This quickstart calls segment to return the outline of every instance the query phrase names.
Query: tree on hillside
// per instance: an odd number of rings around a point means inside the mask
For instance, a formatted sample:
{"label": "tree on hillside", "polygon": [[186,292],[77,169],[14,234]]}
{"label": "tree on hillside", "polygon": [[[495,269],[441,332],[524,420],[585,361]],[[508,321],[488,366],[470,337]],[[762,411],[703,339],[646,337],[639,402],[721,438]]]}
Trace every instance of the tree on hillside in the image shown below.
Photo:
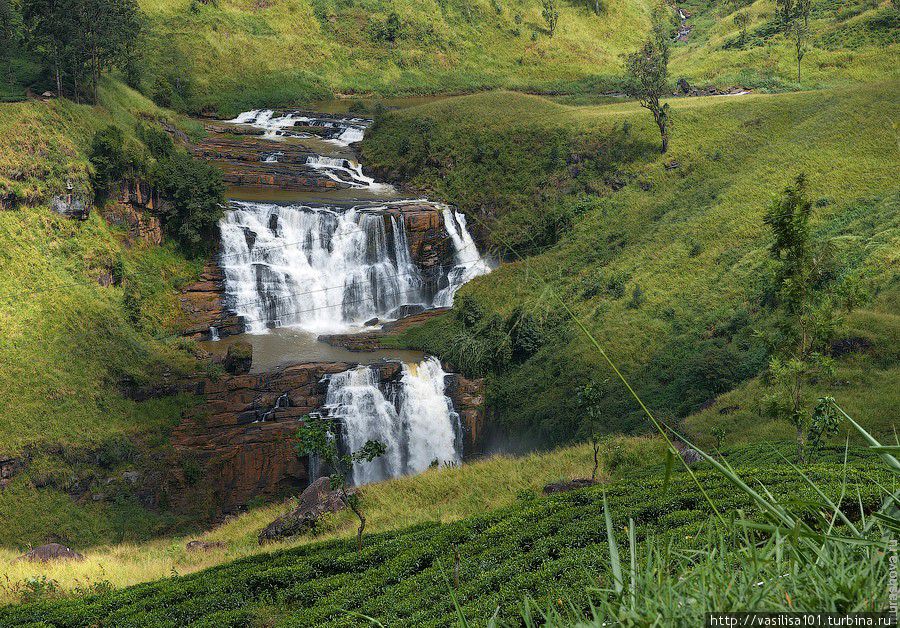
{"label": "tree on hillside", "polygon": [[599,464],[599,453],[603,428],[603,417],[600,407],[602,402],[607,395],[606,387],[608,379],[599,384],[589,383],[578,391],[578,402],[582,413],[581,436],[588,438],[592,445],[593,455],[593,464],[591,480],[596,481]]}
{"label": "tree on hillside", "polygon": [[739,41],[741,46],[745,45],[747,37],[747,28],[750,22],[750,16],[745,12],[739,12],[734,17],[734,24],[740,29],[740,37]]}
{"label": "tree on hillside", "polygon": [[797,62],[797,82],[801,82],[801,62],[806,50],[806,46],[809,35],[809,21],[811,10],[811,0],[776,0],[777,13],[785,37],[793,40]]}
{"label": "tree on hillside", "polygon": [[357,547],[361,552],[366,519],[362,511],[358,493],[349,490],[347,476],[354,462],[370,462],[385,454],[386,446],[378,441],[370,440],[360,449],[347,455],[341,455],[338,450],[336,437],[332,420],[326,419],[312,419],[307,416],[297,434],[298,440],[297,451],[302,456],[315,456],[333,471],[330,479],[331,489],[339,491],[342,499],[358,518]]}
{"label": "tree on hillside", "polygon": [[560,13],[557,5],[556,0],[542,0],[542,15],[546,22],[548,27],[550,37],[552,38],[555,32],[558,22]]}
{"label": "tree on hillside", "polygon": [[13,49],[17,47],[20,35],[21,23],[21,19],[15,7],[11,4],[10,0],[0,0],[0,66],[7,68],[5,77],[0,76],[0,79],[5,78],[11,86],[14,80],[11,58]]}
{"label": "tree on hillside", "polygon": [[[63,97],[68,90],[76,101],[84,93],[90,93],[96,102],[101,72],[116,66],[125,67],[129,52],[134,50],[133,42],[141,28],[142,19],[135,0],[31,0],[25,3],[23,16],[26,27],[26,41],[43,59],[55,81],[58,94]],[[91,87],[90,92],[84,91],[89,83]]]}
{"label": "tree on hillside", "polygon": [[669,114],[669,104],[660,104],[660,97],[667,92],[667,69],[669,58],[669,50],[668,39],[659,20],[653,34],[638,51],[629,55],[626,60],[627,82],[626,92],[632,97],[638,99],[641,105],[652,113],[661,135],[661,151],[665,153],[668,147],[670,123]]}
{"label": "tree on hillside", "polygon": [[812,211],[812,204],[807,197],[805,176],[801,174],[784,192],[783,196],[770,207],[764,219],[775,237],[769,252],[776,262],[774,282],[776,291],[775,305],[776,329],[769,340],[773,351],[766,376],[769,392],[766,400],[770,414],[775,418],[789,422],[796,430],[798,461],[805,462],[807,429],[814,435],[822,432],[821,425],[805,407],[805,387],[813,377],[829,376],[833,371],[833,360],[825,354],[839,321],[838,308],[842,306],[849,310],[856,300],[852,290],[847,290],[847,283],[840,284],[842,272],[829,241],[816,240],[811,231],[809,221]]}

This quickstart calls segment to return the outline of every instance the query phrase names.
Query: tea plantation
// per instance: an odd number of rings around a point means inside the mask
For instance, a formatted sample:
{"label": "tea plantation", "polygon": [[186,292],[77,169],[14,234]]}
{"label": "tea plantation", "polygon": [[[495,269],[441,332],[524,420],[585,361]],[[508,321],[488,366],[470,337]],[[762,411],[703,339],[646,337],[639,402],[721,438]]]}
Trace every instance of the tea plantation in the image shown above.
{"label": "tea plantation", "polygon": [[[320,543],[248,558],[187,576],[171,578],[99,595],[0,608],[0,626],[245,626],[249,625],[330,626],[365,625],[370,617],[386,625],[435,626],[462,623],[460,616],[481,625],[495,615],[500,621],[521,620],[524,596],[531,596],[538,605],[552,604],[585,610],[590,607],[590,587],[610,587],[609,550],[603,505],[604,491],[599,487],[543,498],[524,494],[513,507],[448,524],[425,524],[400,531],[368,536],[361,554],[349,540]],[[676,470],[667,483],[663,473],[634,476],[605,486],[616,539],[627,557],[628,519],[634,519],[638,547],[674,545],[687,552],[704,546],[710,536],[736,528],[731,521],[742,511],[757,519],[747,497],[716,472],[698,466],[694,472],[724,520],[717,525],[710,506],[687,473]],[[849,520],[858,521],[881,506],[884,486],[890,486],[889,475],[878,463],[859,457],[845,469],[833,462],[808,465],[804,473],[831,499],[840,502]],[[808,504],[817,494],[790,465],[767,466],[740,466],[740,474],[758,488],[762,483],[773,497],[812,522],[817,518]],[[454,555],[458,549],[458,587],[454,587]],[[750,607],[765,603],[757,596],[746,598]]]}

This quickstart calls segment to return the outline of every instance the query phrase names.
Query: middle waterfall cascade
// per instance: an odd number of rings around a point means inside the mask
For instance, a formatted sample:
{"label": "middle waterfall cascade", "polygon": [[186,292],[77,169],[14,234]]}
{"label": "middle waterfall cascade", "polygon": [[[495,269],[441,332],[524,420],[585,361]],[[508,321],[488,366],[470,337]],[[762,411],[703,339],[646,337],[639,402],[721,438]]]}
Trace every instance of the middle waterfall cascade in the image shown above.
{"label": "middle waterfall cascade", "polygon": [[445,373],[437,359],[430,357],[418,364],[403,364],[399,382],[382,384],[377,367],[360,367],[332,375],[328,381],[325,409],[327,416],[340,420],[342,446],[349,452],[358,451],[369,440],[377,440],[385,444],[387,454],[371,462],[358,462],[353,465],[353,484],[359,485],[423,471],[436,461],[440,464],[457,463],[461,460],[461,424],[450,398],[445,395]]}
{"label": "middle waterfall cascade", "polygon": [[225,272],[227,294],[236,313],[243,317],[249,333],[264,333],[269,326],[297,325],[315,331],[341,330],[375,317],[383,317],[402,304],[430,304],[431,298],[417,268],[411,260],[402,218],[356,208],[345,209],[246,202],[236,202],[221,224],[223,250],[222,265]]}
{"label": "middle waterfall cascade", "polygon": [[454,248],[455,267],[448,273],[448,285],[436,294],[433,301],[433,307],[449,307],[453,305],[453,299],[456,292],[461,286],[478,276],[489,273],[491,269],[486,260],[482,258],[472,237],[467,228],[465,216],[460,212],[445,208],[443,212],[443,221]]}

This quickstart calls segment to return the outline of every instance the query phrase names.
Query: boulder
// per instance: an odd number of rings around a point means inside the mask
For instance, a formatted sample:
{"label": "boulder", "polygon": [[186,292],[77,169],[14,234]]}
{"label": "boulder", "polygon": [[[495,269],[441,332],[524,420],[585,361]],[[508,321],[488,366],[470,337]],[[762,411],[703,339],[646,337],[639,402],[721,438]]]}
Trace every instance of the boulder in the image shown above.
{"label": "boulder", "polygon": [[425,311],[426,308],[421,304],[403,304],[391,311],[388,316],[393,319],[400,319],[419,314]]}
{"label": "boulder", "polygon": [[380,321],[377,317],[365,321],[364,325],[368,327],[375,326],[379,325]]}
{"label": "boulder", "polygon": [[548,484],[543,489],[544,494],[548,495],[566,492],[592,486],[597,484],[597,482],[588,478],[577,478],[571,480]]}
{"label": "boulder", "polygon": [[68,547],[57,543],[49,543],[34,548],[30,551],[17,558],[16,561],[42,562],[48,562],[58,560],[83,560],[84,556]]}
{"label": "boulder", "polygon": [[687,94],[691,92],[691,87],[689,83],[684,77],[678,79],[677,84],[679,91],[683,94]]}
{"label": "boulder", "polygon": [[194,540],[186,543],[186,550],[190,552],[199,551],[209,551],[221,549],[226,549],[226,543],[219,541],[210,541]]}
{"label": "boulder", "polygon": [[326,513],[339,511],[347,507],[339,491],[332,491],[330,487],[330,479],[322,476],[310,484],[300,496],[298,506],[289,512],[280,516],[264,528],[258,537],[259,544],[281,540],[300,534],[313,529],[320,518]]}
{"label": "boulder", "polygon": [[226,371],[234,375],[240,375],[249,373],[252,365],[252,346],[249,342],[243,341],[238,341],[229,346],[227,352],[224,363],[224,367]]}

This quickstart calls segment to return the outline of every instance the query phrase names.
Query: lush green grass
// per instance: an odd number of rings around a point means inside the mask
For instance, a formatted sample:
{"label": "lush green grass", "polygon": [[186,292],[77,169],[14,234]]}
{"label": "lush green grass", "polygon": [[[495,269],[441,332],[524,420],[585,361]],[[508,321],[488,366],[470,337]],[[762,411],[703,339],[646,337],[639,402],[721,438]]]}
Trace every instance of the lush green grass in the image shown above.
{"label": "lush green grass", "polygon": [[[797,83],[797,69],[794,45],[778,31],[775,1],[758,0],[754,2],[714,3],[707,0],[688,0],[678,5],[694,13],[689,21],[694,27],[687,42],[674,44],[670,71],[675,78],[685,76],[693,85],[738,85],[755,89],[777,91],[870,82],[895,78],[898,55],[898,24],[900,13],[888,3],[859,0],[844,2],[817,0],[813,2],[807,51],[801,63],[801,81]],[[751,19],[746,40],[741,44],[740,29],[734,24],[734,15],[745,12]]]}
{"label": "lush green grass", "polygon": [[[147,41],[148,66],[147,89],[175,106],[194,111],[208,109],[231,113],[256,106],[275,106],[330,96],[334,93],[400,95],[476,90],[491,87],[559,89],[576,81],[599,81],[619,74],[619,55],[636,47],[649,25],[648,3],[638,0],[609,0],[600,17],[579,4],[559,3],[561,15],[556,36],[549,38],[538,0],[407,0],[392,2],[381,0],[282,0],[258,3],[253,0],[224,0],[206,5],[188,0],[141,0],[141,6],[150,18],[152,32]],[[385,38],[387,20],[393,11],[400,21],[394,42]]]}
{"label": "lush green grass", "polygon": [[[0,529],[0,544],[19,547],[56,538],[81,545],[142,538],[170,527],[171,518],[147,513],[120,474],[131,467],[152,468],[165,450],[165,437],[191,399],[179,397],[137,403],[122,396],[122,382],[145,383],[198,368],[188,348],[170,337],[181,317],[176,288],[197,276],[202,264],[187,259],[170,244],[157,247],[132,242],[94,211],[85,222],[52,214],[48,202],[71,182],[76,195],[88,200],[92,195],[87,150],[94,131],[114,122],[132,137],[135,123],[142,117],[170,116],[134,91],[107,80],[99,107],[76,105],[66,101],[28,102],[0,105],[0,194],[19,202],[17,209],[0,212],[0,377],[0,454],[29,459],[31,463],[0,496],[0,514],[11,523]],[[106,447],[115,449],[122,438],[139,452],[103,465],[92,462]],[[75,499],[90,484],[105,499],[94,504],[88,495]],[[118,283],[104,288],[97,279],[112,276]]]}
{"label": "lush green grass", "polygon": [[[494,615],[509,621],[519,616],[525,595],[533,597],[539,606],[571,604],[580,615],[588,609],[589,599],[608,595],[595,589],[612,589],[613,577],[605,517],[607,499],[613,533],[635,551],[653,577],[641,583],[659,592],[687,589],[683,596],[696,602],[660,606],[666,617],[698,621],[711,598],[700,581],[681,585],[689,570],[673,573],[645,560],[648,551],[668,552],[672,559],[716,547],[725,552],[716,558],[730,565],[743,560],[754,545],[743,534],[732,534],[710,521],[711,508],[685,473],[676,472],[668,482],[660,475],[625,478],[608,486],[539,499],[524,494],[514,505],[451,523],[431,523],[368,536],[362,552],[357,553],[354,540],[334,540],[242,559],[193,575],[170,578],[108,594],[1,609],[0,618],[6,626],[41,621],[62,627],[97,623],[173,626],[198,622],[204,625],[359,625],[359,613],[391,625],[444,625],[457,623],[454,598],[467,618],[483,622]],[[778,597],[785,591],[796,597],[796,608],[815,611],[835,603],[831,591],[844,590],[849,608],[883,606],[884,598],[871,598],[879,585],[863,590],[848,583],[873,578],[879,583],[887,576],[881,571],[867,571],[863,555],[831,557],[829,565],[840,566],[827,587],[789,551],[774,564],[759,562],[759,573],[779,574]],[[811,465],[804,471],[828,498],[839,501],[842,494],[847,518],[858,523],[881,505],[882,494],[873,481],[889,482],[887,471],[862,461],[843,471],[838,464]],[[801,513],[803,500],[819,497],[790,467],[767,464],[740,468],[741,475],[763,482],[774,499]],[[760,517],[754,505],[719,474],[698,468],[695,475],[721,514]],[[743,577],[728,596],[744,610],[771,609],[775,595],[752,595],[757,582]],[[459,552],[458,589],[450,595],[455,552]],[[642,597],[656,594],[643,588],[634,592]],[[635,530],[628,532],[629,520],[634,520]]]}
{"label": "lush green grass", "polygon": [[[449,99],[391,114],[378,122],[363,147],[366,162],[427,192],[462,206],[489,246],[513,261],[462,289],[478,306],[437,319],[397,340],[442,355],[463,370],[488,374],[489,404],[513,434],[532,437],[526,444],[573,438],[582,420],[575,393],[583,385],[612,378],[603,360],[565,318],[546,283],[574,309],[658,415],[680,419],[755,374],[765,363],[765,350],[753,332],[768,325],[764,303],[770,286],[769,233],[762,219],[769,203],[800,170],[809,174],[817,236],[833,238],[851,270],[871,296],[859,317],[850,319],[840,335],[855,335],[862,321],[880,319],[868,329],[881,355],[845,363],[845,378],[861,385],[852,395],[835,381],[821,383],[880,434],[890,433],[893,413],[869,412],[867,401],[879,397],[889,409],[896,390],[896,323],[886,315],[897,301],[898,194],[895,175],[899,161],[895,134],[881,105],[897,91],[896,83],[820,92],[672,100],[673,138],[669,154],[659,155],[650,114],[631,103],[572,108],[537,97],[501,92]],[[627,429],[642,425],[642,414],[613,377],[602,405],[608,429]],[[537,322],[542,340],[516,353],[515,307],[523,307]],[[509,253],[507,245],[530,257],[525,263]]]}

